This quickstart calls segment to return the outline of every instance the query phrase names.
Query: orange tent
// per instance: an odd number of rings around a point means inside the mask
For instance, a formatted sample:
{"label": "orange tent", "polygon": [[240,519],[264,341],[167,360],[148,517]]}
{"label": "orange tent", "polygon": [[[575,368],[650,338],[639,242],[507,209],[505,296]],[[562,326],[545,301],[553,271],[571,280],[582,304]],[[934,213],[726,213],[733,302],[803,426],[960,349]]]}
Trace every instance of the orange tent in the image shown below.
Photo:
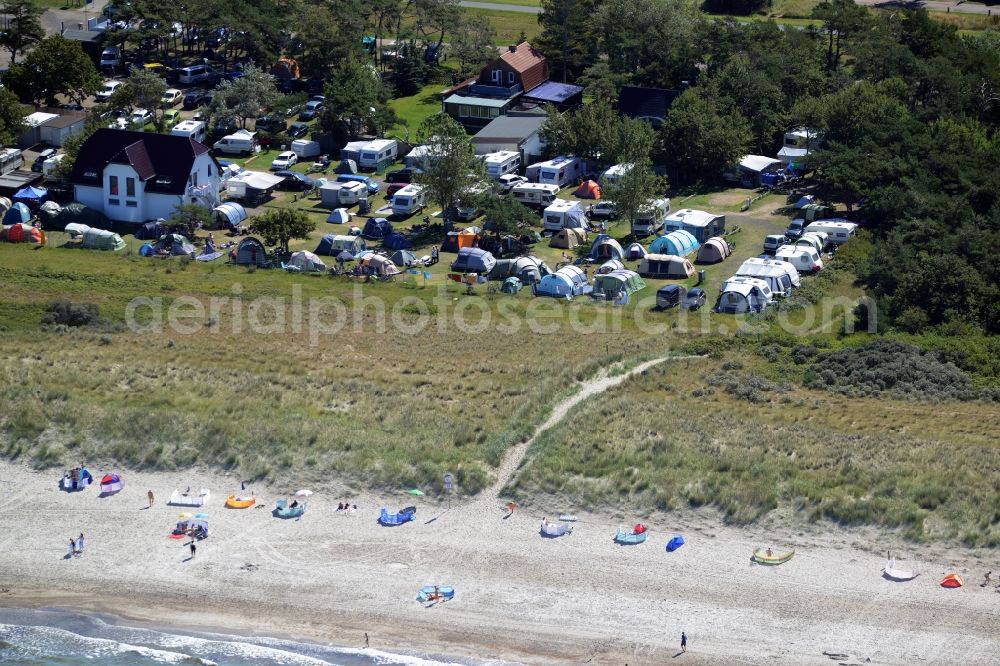
{"label": "orange tent", "polygon": [[468,231],[463,231],[458,234],[457,242],[458,240],[458,249],[475,247],[475,244],[478,238],[478,234]]}
{"label": "orange tent", "polygon": [[573,194],[579,198],[601,200],[601,189],[598,183],[592,180],[584,180]]}
{"label": "orange tent", "polygon": [[13,225],[6,229],[5,239],[9,242],[16,243],[24,242],[41,244],[44,243],[44,235],[41,229],[32,226],[28,224],[19,223]]}
{"label": "orange tent", "polygon": [[941,582],[941,587],[952,588],[957,588],[962,587],[964,583],[961,577],[956,573],[950,573],[945,576]]}

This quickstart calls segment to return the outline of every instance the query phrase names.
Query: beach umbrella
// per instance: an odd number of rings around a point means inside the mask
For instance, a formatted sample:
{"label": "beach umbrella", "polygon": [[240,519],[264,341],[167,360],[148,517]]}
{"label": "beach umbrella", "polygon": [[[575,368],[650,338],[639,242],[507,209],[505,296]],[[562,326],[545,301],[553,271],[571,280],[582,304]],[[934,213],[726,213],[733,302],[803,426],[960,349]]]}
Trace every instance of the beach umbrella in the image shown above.
{"label": "beach umbrella", "polygon": [[178,517],[181,519],[184,519],[191,518],[191,514],[188,512],[181,512]]}
{"label": "beach umbrella", "polygon": [[207,513],[198,513],[193,516],[197,519],[204,520],[209,518],[207,517],[209,517]]}
{"label": "beach umbrella", "polygon": [[308,497],[312,495],[313,491],[306,489],[299,489],[294,495],[297,497]]}
{"label": "beach umbrella", "polygon": [[418,489],[412,489],[408,491],[408,494],[414,496],[424,496],[424,492]]}

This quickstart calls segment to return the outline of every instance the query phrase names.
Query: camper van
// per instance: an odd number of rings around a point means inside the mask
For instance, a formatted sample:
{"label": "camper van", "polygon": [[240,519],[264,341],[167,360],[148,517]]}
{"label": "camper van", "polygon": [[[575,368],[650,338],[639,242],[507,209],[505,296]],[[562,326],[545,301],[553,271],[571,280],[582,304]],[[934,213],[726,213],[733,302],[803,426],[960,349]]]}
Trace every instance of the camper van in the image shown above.
{"label": "camper van", "polygon": [[339,174],[335,182],[357,182],[364,183],[370,196],[379,192],[379,184],[371,178],[362,174]]}
{"label": "camper van", "polygon": [[845,220],[818,220],[805,227],[805,232],[824,232],[828,234],[828,240],[831,245],[839,245],[847,242],[856,235],[857,224],[849,222]]}
{"label": "camper van", "polygon": [[204,143],[207,135],[206,125],[203,121],[184,120],[171,129],[170,135],[190,138],[200,143]]}
{"label": "camper van", "polygon": [[368,194],[367,188],[364,183],[358,182],[329,182],[320,187],[320,195],[322,205],[334,208],[344,206],[352,206],[358,203],[362,199],[367,198]]}
{"label": "camper van", "polygon": [[812,274],[817,272],[823,268],[823,263],[818,252],[813,247],[802,246],[784,245],[777,250],[775,254],[775,259],[787,262],[791,264],[800,272],[808,273]]}
{"label": "camper van", "polygon": [[654,200],[636,214],[633,225],[633,230],[636,236],[641,237],[650,235],[656,232],[664,223],[664,221],[670,211],[670,200],[666,198]]}
{"label": "camper van", "polygon": [[0,150],[0,174],[6,174],[16,170],[22,167],[24,163],[23,154],[21,150],[12,148]]}
{"label": "camper van", "polygon": [[623,164],[617,164],[610,167],[603,172],[600,177],[600,184],[603,186],[611,185],[628,172],[632,167],[632,163],[625,163]]}
{"label": "camper van", "polygon": [[821,252],[826,248],[829,242],[829,235],[825,232],[806,232],[799,239],[795,241],[794,245],[801,245],[811,247]]}
{"label": "camper van", "polygon": [[755,312],[763,312],[772,301],[773,294],[767,282],[756,278],[748,277],[732,277],[724,282],[720,289],[720,296],[714,308],[716,312],[732,314]]}
{"label": "camper van", "polygon": [[484,155],[482,158],[488,176],[493,179],[498,179],[505,174],[515,173],[520,169],[521,163],[521,156],[519,152],[511,151],[499,151]]}
{"label": "camper van", "polygon": [[579,158],[560,156],[548,161],[531,165],[526,169],[526,174],[529,180],[542,184],[553,184],[560,188],[579,181],[583,174],[583,162]]}
{"label": "camper van", "polygon": [[213,145],[213,149],[218,152],[226,154],[245,155],[251,154],[255,149],[257,144],[255,133],[242,129],[232,134],[228,135],[217,141]]}
{"label": "camper van", "polygon": [[514,187],[512,191],[513,196],[516,200],[525,205],[532,208],[541,209],[547,206],[556,200],[560,187],[552,184],[528,183],[524,183]]}
{"label": "camper van", "polygon": [[398,146],[395,139],[380,139],[366,142],[361,149],[358,164],[359,168],[370,170],[376,170],[383,169],[393,163],[396,159],[398,152]]}
{"label": "camper van", "polygon": [[692,234],[699,243],[704,244],[710,237],[721,236],[725,233],[726,219],[724,215],[717,215],[702,210],[686,209],[681,209],[666,217],[663,224],[663,234],[682,229]]}
{"label": "camper van", "polygon": [[427,193],[424,187],[420,185],[411,184],[396,192],[392,199],[391,208],[394,215],[403,216],[411,215],[422,209],[426,206]]}
{"label": "camper van", "polygon": [[759,258],[748,258],[740,267],[736,273],[738,277],[751,277],[764,280],[775,295],[785,297],[791,294],[792,290],[801,284],[798,272],[789,262]]}
{"label": "camper van", "polygon": [[543,231],[556,232],[564,228],[588,228],[584,210],[581,204],[576,201],[570,201],[557,198],[543,210]]}

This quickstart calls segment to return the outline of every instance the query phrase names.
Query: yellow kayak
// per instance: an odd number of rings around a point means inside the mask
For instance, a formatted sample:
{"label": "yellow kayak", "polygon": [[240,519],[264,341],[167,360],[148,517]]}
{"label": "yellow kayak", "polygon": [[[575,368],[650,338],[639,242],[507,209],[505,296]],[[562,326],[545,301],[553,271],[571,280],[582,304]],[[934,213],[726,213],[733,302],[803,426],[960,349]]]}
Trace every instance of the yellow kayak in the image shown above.
{"label": "yellow kayak", "polygon": [[752,560],[758,564],[767,565],[780,565],[792,559],[795,551],[791,551],[781,554],[772,553],[769,555],[766,550],[758,549],[753,551],[753,555]]}

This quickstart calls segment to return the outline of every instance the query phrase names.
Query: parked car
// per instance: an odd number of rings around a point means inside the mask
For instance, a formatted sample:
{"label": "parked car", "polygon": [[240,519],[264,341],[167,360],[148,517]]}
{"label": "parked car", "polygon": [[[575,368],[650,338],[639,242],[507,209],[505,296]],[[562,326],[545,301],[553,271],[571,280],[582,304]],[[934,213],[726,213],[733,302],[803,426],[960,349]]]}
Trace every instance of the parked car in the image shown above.
{"label": "parked car", "polygon": [[325,102],[325,95],[321,94],[314,94],[310,96],[308,101],[314,101]]}
{"label": "parked car", "polygon": [[804,233],[805,221],[802,219],[794,219],[789,225],[784,234],[792,241],[797,240]]}
{"label": "parked car", "polygon": [[517,185],[528,182],[526,177],[515,174],[506,174],[501,176],[497,179],[497,183],[501,192],[504,193],[508,193]]}
{"label": "parked car", "polygon": [[386,183],[412,183],[413,177],[416,174],[422,172],[419,168],[408,167],[403,169],[398,170],[387,173],[386,178]]}
{"label": "parked car", "polygon": [[270,115],[257,118],[255,126],[257,130],[259,130],[274,133],[286,130],[286,122],[284,119],[271,115]]}
{"label": "parked car", "polygon": [[291,125],[286,132],[288,136],[295,139],[304,137],[309,131],[309,127],[307,124],[296,122]]}
{"label": "parked car", "polygon": [[110,98],[116,89],[123,85],[123,81],[110,80],[106,80],[94,95],[96,99],[101,102],[107,102]]}
{"label": "parked car", "polygon": [[443,218],[448,220],[469,221],[474,219],[480,215],[482,211],[478,207],[465,205],[458,201],[458,204],[447,208],[444,212]]}
{"label": "parked car", "polygon": [[299,172],[288,170],[280,170],[274,174],[285,179],[278,185],[282,189],[306,191],[315,188],[317,184],[315,180]]}
{"label": "parked car", "polygon": [[305,109],[299,114],[299,120],[303,120],[305,121],[314,119],[323,109],[323,102],[318,100],[311,100],[306,103]]}
{"label": "parked car", "polygon": [[271,163],[271,170],[289,170],[298,160],[297,155],[291,151],[285,151],[280,153]]}
{"label": "parked car", "polygon": [[246,73],[240,70],[236,70],[222,74],[222,80],[234,81],[241,78],[245,77]]}
{"label": "parked car", "polygon": [[183,108],[187,110],[191,110],[211,104],[213,97],[212,93],[204,90],[191,90],[183,97]]}
{"label": "parked car", "polygon": [[707,298],[704,290],[698,287],[696,287],[688,290],[688,291],[681,305],[682,309],[696,310],[705,305]]}
{"label": "parked car", "polygon": [[139,108],[132,111],[130,118],[130,125],[137,128],[141,128],[152,122],[154,117],[152,112],[146,109]]}
{"label": "parked car", "polygon": [[32,164],[31,169],[32,172],[41,173],[43,169],[44,162],[57,154],[57,150],[50,148],[41,151]]}
{"label": "parked car", "polygon": [[600,201],[589,206],[586,211],[586,215],[591,219],[598,219],[613,220],[618,217],[618,212],[615,204],[610,201]]}
{"label": "parked car", "polygon": [[763,244],[764,253],[773,254],[782,246],[788,243],[786,236],[782,235],[769,235],[765,237]]}
{"label": "parked car", "polygon": [[119,68],[122,64],[122,53],[119,47],[112,46],[104,49],[101,54],[99,64],[102,69],[109,68]]}
{"label": "parked car", "polygon": [[173,107],[182,102],[184,96],[182,92],[175,88],[167,88],[161,97],[160,102],[162,107],[167,108]]}
{"label": "parked car", "polygon": [[176,109],[170,109],[163,112],[163,119],[165,127],[172,127],[182,120],[181,112]]}
{"label": "parked car", "polygon": [[394,194],[405,187],[410,183],[400,182],[398,183],[388,183],[386,189],[386,198],[391,200]]}
{"label": "parked car", "polygon": [[[237,127],[236,119],[232,117],[223,117],[217,119],[213,125],[212,130],[213,136],[223,136],[236,131]],[[203,119],[195,117],[194,120],[203,120]]]}

